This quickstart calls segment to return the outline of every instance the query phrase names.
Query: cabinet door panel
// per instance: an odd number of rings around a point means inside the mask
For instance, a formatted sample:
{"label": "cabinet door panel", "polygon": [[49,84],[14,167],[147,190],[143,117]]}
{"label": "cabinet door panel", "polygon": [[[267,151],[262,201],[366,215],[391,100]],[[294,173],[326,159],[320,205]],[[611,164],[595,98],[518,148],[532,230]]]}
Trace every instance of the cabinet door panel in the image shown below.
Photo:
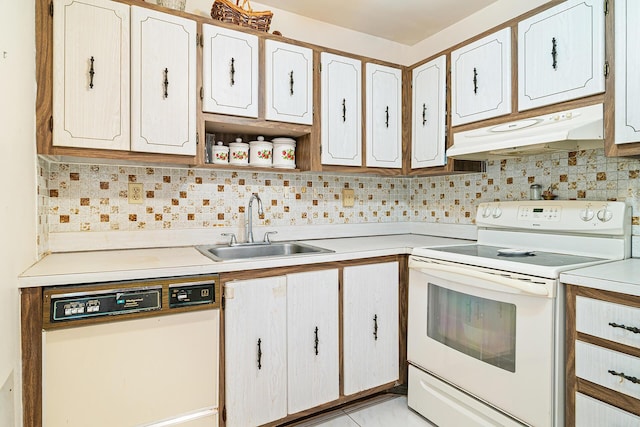
{"label": "cabinet door panel", "polygon": [[195,59],[196,25],[194,21],[152,10],[133,6],[131,31],[132,43],[132,79],[131,83],[132,95],[131,99],[132,111],[132,150],[145,152],[192,155],[196,155],[196,63]]}
{"label": "cabinet door panel", "polygon": [[287,293],[285,276],[231,282],[225,285],[225,395],[227,415],[227,426],[257,426],[283,417],[287,415],[286,352],[286,303]]}
{"label": "cabinet door panel", "polygon": [[604,2],[600,0],[570,0],[523,21],[518,24],[519,111],[525,110],[590,95],[604,91]]}
{"label": "cabinet door panel", "polygon": [[288,413],[295,413],[337,399],[339,395],[338,314],[338,271],[334,269],[287,275],[288,371]]}
{"label": "cabinet door panel", "polygon": [[606,426],[631,427],[640,425],[640,417],[613,406],[609,405],[590,396],[579,393],[576,393],[575,404],[576,402],[575,413],[575,426],[584,427],[599,427]]}
{"label": "cabinet door panel", "polygon": [[640,33],[637,26],[640,21],[640,2],[629,0],[618,0],[615,4],[615,144],[636,142],[640,141],[640,103],[637,98],[640,91],[640,49]]}
{"label": "cabinet door panel", "polygon": [[322,129],[321,135],[322,141],[322,164],[357,166],[362,166],[362,128],[361,65],[361,61],[323,52],[321,56],[322,70],[321,76],[322,92],[322,117],[321,121]]}
{"label": "cabinet door panel", "polygon": [[402,74],[400,69],[366,63],[366,74],[366,166],[373,167],[402,168]]}
{"label": "cabinet door panel", "polygon": [[55,0],[53,56],[53,114],[54,120],[53,145],[58,146],[126,150],[130,149],[130,78],[129,5],[103,0],[88,0],[81,2],[70,0]]}
{"label": "cabinet door panel", "polygon": [[454,126],[511,113],[511,32],[509,27],[467,45],[451,53],[452,99],[452,125]]}
{"label": "cabinet door panel", "polygon": [[412,145],[411,168],[417,168],[439,166],[446,164],[445,151],[446,116],[446,57],[444,55],[434,60],[412,70],[413,88]]}
{"label": "cabinet door panel", "polygon": [[347,267],[343,271],[343,342],[344,394],[348,395],[397,380],[399,376],[399,357],[398,264],[398,262]]}
{"label": "cabinet door panel", "polygon": [[265,100],[266,106],[265,119],[272,120],[312,125],[313,119],[313,54],[311,49],[301,47],[271,40],[265,40],[265,71],[266,89]]}
{"label": "cabinet door panel", "polygon": [[203,87],[204,93],[203,110],[209,112],[254,117],[258,117],[258,36],[211,25],[203,24],[204,43],[203,54]]}

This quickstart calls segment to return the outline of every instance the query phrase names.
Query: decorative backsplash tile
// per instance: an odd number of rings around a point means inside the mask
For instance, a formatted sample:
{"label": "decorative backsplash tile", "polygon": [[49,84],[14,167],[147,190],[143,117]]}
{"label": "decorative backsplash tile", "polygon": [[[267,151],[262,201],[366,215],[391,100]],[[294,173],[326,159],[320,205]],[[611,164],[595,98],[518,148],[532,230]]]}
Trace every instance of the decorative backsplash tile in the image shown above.
{"label": "decorative backsplash tile", "polygon": [[[344,224],[417,221],[445,223],[473,224],[477,204],[484,201],[529,199],[529,185],[536,183],[551,189],[558,199],[625,200],[633,206],[633,233],[640,236],[640,159],[606,158],[601,149],[576,152],[547,154],[487,162],[487,172],[422,178],[403,178],[364,176],[343,176],[308,173],[304,174],[156,167],[61,163],[40,161],[38,187],[39,219],[39,247],[42,253],[46,252],[49,233],[134,230],[190,229],[237,225],[251,194],[258,193],[263,200],[265,213],[258,224],[280,226],[314,224]],[[128,204],[128,184],[132,182],[143,183],[144,204]],[[341,193],[342,188],[355,188],[356,204],[353,208],[342,208]]]}

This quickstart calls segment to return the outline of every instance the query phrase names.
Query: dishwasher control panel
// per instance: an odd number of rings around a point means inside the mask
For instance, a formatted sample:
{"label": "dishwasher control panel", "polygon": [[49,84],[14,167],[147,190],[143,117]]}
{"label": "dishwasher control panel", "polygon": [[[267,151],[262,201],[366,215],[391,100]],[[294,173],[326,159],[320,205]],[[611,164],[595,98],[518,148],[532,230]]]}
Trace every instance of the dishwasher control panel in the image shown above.
{"label": "dishwasher control panel", "polygon": [[84,319],[91,317],[110,316],[148,311],[161,309],[162,297],[162,286],[152,287],[153,288],[118,289],[71,293],[52,296],[51,301],[51,313],[50,321],[55,322]]}
{"label": "dishwasher control panel", "polygon": [[169,307],[172,308],[203,304],[211,304],[215,302],[215,282],[187,284],[184,283],[169,285]]}

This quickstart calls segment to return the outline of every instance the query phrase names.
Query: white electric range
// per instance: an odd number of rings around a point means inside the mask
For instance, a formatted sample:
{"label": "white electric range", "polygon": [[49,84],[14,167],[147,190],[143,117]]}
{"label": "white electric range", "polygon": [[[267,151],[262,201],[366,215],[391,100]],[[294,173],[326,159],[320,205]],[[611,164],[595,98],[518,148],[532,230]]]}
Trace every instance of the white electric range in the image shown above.
{"label": "white electric range", "polygon": [[509,426],[562,426],[564,422],[564,292],[558,278],[562,271],[623,259],[630,256],[631,209],[622,202],[592,201],[519,201],[482,203],[477,212],[478,240],[476,244],[419,248],[414,249],[410,261],[408,340],[409,384],[408,401],[410,406],[441,427],[502,425]]}

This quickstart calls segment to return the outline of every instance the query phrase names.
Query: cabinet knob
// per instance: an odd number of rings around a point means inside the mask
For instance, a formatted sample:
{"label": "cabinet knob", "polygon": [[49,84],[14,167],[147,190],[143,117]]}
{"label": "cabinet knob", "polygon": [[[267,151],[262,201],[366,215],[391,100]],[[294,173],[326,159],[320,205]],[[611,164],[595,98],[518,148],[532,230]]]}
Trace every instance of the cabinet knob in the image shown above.
{"label": "cabinet knob", "polygon": [[342,103],[342,110],[343,116],[342,114],[343,122],[346,122],[346,100],[347,99],[343,98]]}
{"label": "cabinet knob", "polygon": [[295,71],[291,70],[290,75],[290,95],[293,96],[294,94],[294,72]]}
{"label": "cabinet knob", "polygon": [[474,94],[477,94],[478,92],[478,81],[477,77],[478,77],[477,69],[475,67],[473,70],[473,78],[474,90]]}
{"label": "cabinet knob", "polygon": [[318,332],[318,328],[316,325],[314,333],[315,336],[314,343],[315,356],[319,354],[319,341]]}
{"label": "cabinet knob", "polygon": [[262,353],[261,346],[261,339],[258,339],[257,344],[257,365],[259,370],[260,370],[262,365],[261,364]]}
{"label": "cabinet knob", "polygon": [[373,334],[374,336],[374,340],[376,340],[377,342],[378,336],[378,329],[377,314],[375,314],[373,319],[374,323],[374,330]]}
{"label": "cabinet knob", "polygon": [[423,103],[422,118],[422,125],[425,126],[427,122],[426,117],[427,110],[426,103]]}
{"label": "cabinet knob", "polygon": [[552,66],[554,70],[557,70],[557,53],[558,55],[557,46],[557,41],[555,37],[553,37],[552,40],[552,48],[551,52],[552,58]]}
{"label": "cabinet knob", "polygon": [[389,107],[387,106],[385,111],[386,117],[386,126],[388,129],[389,125]]}

